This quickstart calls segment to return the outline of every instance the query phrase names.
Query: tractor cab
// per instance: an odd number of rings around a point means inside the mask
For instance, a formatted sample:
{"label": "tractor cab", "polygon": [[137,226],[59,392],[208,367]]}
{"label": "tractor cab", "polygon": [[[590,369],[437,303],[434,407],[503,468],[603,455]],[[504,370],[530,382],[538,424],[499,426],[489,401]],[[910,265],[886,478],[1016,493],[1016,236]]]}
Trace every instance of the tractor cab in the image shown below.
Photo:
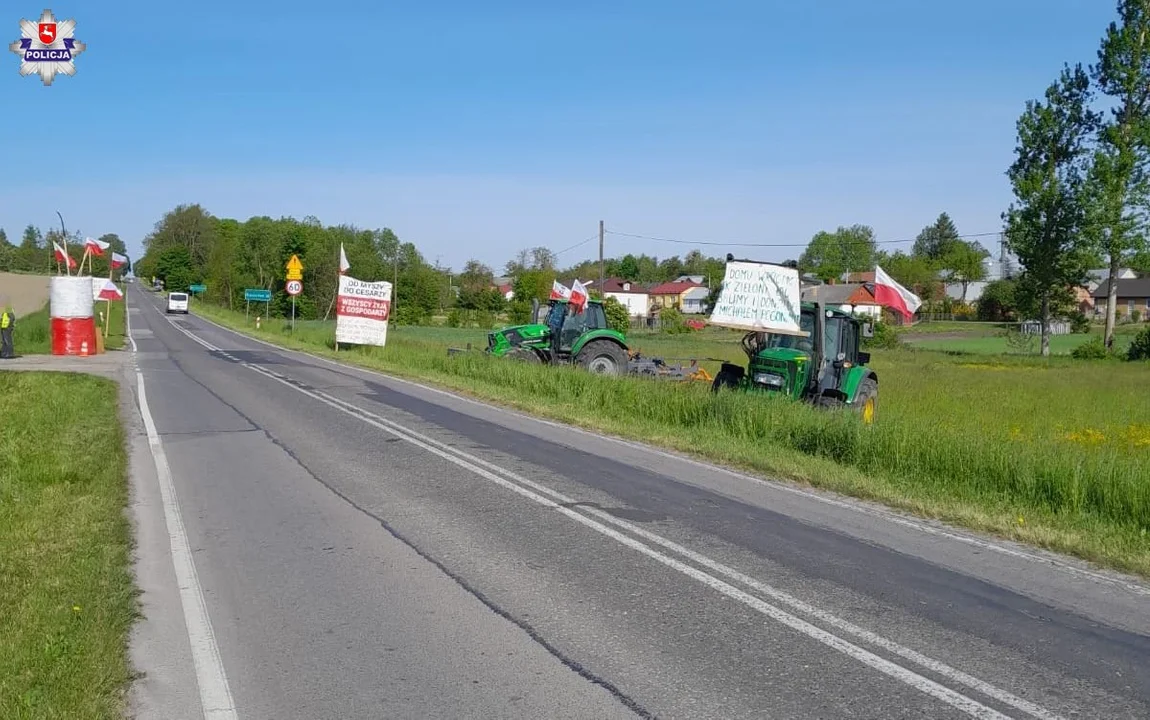
{"label": "tractor cab", "polygon": [[538,312],[545,308],[541,305],[535,314],[544,316],[536,322],[542,324],[548,329],[546,341],[550,342],[550,329],[553,318],[562,322],[559,337],[559,352],[569,354],[572,348],[584,334],[592,331],[609,329],[602,303],[590,299],[578,312],[568,313],[569,302],[565,300],[551,300],[546,308],[546,313]]}

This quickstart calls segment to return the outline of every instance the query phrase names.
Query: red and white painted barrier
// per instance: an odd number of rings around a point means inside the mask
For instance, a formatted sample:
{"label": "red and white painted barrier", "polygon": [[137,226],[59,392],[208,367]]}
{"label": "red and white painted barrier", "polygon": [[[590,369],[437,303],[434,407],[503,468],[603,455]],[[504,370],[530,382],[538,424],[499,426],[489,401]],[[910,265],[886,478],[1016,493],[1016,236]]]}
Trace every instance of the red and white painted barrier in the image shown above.
{"label": "red and white painted barrier", "polygon": [[52,276],[50,280],[50,315],[52,354],[57,355],[72,355],[87,356],[97,354],[96,333],[93,309],[93,287],[92,278],[87,276]]}

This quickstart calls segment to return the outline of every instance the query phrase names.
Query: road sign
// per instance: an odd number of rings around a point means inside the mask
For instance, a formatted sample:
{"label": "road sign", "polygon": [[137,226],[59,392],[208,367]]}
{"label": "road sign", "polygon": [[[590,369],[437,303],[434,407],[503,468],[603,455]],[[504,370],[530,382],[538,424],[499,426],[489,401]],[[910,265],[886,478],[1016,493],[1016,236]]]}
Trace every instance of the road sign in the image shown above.
{"label": "road sign", "polygon": [[255,302],[270,302],[272,298],[272,294],[270,290],[262,289],[244,289],[244,297],[246,301]]}
{"label": "road sign", "polygon": [[293,297],[302,293],[303,286],[301,280],[289,280],[286,284],[285,289],[287,293]]}
{"label": "road sign", "polygon": [[301,281],[302,279],[303,265],[297,255],[293,254],[288,262],[286,266],[287,273],[286,276],[286,280],[291,281]]}
{"label": "road sign", "polygon": [[202,293],[206,291],[206,285],[200,284],[194,284],[189,286],[189,291],[193,293]]}

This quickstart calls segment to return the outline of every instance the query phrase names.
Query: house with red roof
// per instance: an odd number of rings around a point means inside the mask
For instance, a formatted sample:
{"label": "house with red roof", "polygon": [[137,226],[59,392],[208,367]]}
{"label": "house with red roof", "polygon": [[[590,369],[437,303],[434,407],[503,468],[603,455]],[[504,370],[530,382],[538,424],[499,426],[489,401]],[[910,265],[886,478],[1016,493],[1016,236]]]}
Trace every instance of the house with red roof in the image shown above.
{"label": "house with red roof", "polygon": [[678,309],[682,312],[696,314],[705,312],[705,302],[709,294],[709,289],[700,283],[690,280],[682,281],[679,280],[660,284],[650,289],[649,294],[653,308],[666,308],[673,307]]}

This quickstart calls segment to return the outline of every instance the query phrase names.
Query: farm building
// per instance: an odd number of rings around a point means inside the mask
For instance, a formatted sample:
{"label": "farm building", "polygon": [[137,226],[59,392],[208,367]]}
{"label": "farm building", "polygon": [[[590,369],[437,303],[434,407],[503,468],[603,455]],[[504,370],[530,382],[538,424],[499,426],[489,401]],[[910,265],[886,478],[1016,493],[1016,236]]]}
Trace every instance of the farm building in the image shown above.
{"label": "farm building", "polygon": [[609,278],[604,281],[603,292],[604,297],[613,297],[627,308],[630,317],[646,318],[649,313],[650,301],[648,290],[639,283],[617,278]]}
{"label": "farm building", "polygon": [[[1109,268],[1090,270],[1087,274],[1088,278],[1086,286],[1088,290],[1092,293],[1101,285],[1106,282],[1110,275]],[[1137,279],[1138,275],[1135,271],[1129,268],[1120,268],[1117,273],[1118,280],[1128,280]]]}
{"label": "farm building", "polygon": [[706,312],[706,304],[707,300],[710,295],[710,289],[704,286],[697,286],[691,288],[682,294],[682,312],[688,314],[702,314]]}
{"label": "farm building", "polygon": [[867,283],[855,282],[856,283],[830,284],[804,287],[802,291],[802,301],[814,301],[816,297],[824,303],[828,308],[848,313],[855,313],[879,318],[882,314],[882,308],[875,300],[874,296]]}
{"label": "farm building", "polygon": [[[1117,307],[1116,311],[1118,316],[1132,317],[1134,312],[1138,312],[1143,319],[1150,317],[1150,277],[1136,278],[1122,278],[1117,281]],[[1092,295],[1096,312],[1104,314],[1107,309],[1110,280],[1106,280],[1100,284],[1093,290]]]}
{"label": "farm building", "polygon": [[[666,308],[675,307],[685,312],[685,296],[691,289],[700,288],[706,291],[705,287],[692,281],[673,281],[660,284],[650,289],[649,293],[652,307]],[[703,298],[705,301],[705,293]]]}

